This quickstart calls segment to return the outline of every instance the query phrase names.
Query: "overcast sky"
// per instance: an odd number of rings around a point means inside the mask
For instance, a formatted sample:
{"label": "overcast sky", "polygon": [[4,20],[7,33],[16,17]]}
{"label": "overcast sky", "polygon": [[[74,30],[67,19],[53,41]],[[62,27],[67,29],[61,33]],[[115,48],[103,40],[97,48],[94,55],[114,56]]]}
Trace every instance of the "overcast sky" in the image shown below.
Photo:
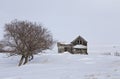
{"label": "overcast sky", "polygon": [[1,33],[0,35],[2,39],[3,34],[3,30],[4,24],[10,22],[10,21],[15,19],[22,20],[28,20],[34,22],[40,23],[44,26],[48,28],[52,33],[54,38],[59,41],[69,42],[71,41],[79,35],[80,35],[88,41],[88,45],[92,47],[92,45],[99,45],[103,44],[110,45],[108,44],[120,45],[120,4],[120,0],[0,0],[0,29]]}

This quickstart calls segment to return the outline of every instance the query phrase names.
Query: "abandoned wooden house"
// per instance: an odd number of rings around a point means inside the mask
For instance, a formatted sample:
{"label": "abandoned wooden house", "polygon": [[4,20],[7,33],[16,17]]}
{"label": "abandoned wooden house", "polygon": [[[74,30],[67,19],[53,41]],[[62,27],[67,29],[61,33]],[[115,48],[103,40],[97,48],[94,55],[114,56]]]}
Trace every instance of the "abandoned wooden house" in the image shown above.
{"label": "abandoned wooden house", "polygon": [[87,51],[87,42],[83,37],[79,36],[75,39],[69,44],[62,43],[58,42],[57,44],[58,48],[58,52],[61,53],[66,52],[66,51],[71,53],[72,54],[88,54]]}

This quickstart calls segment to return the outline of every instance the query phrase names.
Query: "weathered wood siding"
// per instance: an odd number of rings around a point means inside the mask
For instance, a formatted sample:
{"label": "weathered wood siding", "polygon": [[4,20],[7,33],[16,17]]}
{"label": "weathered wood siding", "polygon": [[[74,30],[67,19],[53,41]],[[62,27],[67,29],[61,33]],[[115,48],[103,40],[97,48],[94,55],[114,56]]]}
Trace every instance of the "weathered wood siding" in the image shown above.
{"label": "weathered wood siding", "polygon": [[[68,51],[69,52],[73,54],[89,54],[87,52],[87,41],[83,38],[80,36],[79,36],[69,44],[61,44],[59,41],[57,44],[58,48],[58,52],[61,53]],[[74,48],[75,45],[81,45],[86,46],[86,48]]]}

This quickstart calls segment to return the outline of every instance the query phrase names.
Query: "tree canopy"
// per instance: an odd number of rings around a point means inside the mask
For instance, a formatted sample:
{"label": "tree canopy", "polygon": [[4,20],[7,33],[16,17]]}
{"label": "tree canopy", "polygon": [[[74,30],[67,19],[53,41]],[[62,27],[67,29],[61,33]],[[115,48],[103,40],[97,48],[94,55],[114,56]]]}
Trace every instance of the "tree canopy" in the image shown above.
{"label": "tree canopy", "polygon": [[26,64],[29,60],[33,59],[33,55],[36,54],[41,53],[43,50],[50,49],[54,43],[54,41],[52,35],[48,29],[44,27],[39,24],[27,21],[22,21],[14,20],[9,23],[5,24],[5,46],[10,47],[10,50],[8,51],[11,51],[10,54],[15,55],[13,54],[21,55],[21,60],[20,58],[19,66],[23,64]]}

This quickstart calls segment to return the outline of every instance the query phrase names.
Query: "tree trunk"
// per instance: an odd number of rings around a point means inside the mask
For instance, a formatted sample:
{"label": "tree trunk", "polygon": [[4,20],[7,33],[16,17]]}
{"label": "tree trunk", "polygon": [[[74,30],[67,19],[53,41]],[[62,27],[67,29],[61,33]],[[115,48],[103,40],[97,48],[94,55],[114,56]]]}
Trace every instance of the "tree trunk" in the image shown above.
{"label": "tree trunk", "polygon": [[25,57],[23,55],[21,58],[18,66],[21,66]]}
{"label": "tree trunk", "polygon": [[31,59],[32,61],[34,57],[32,56],[34,55],[31,55]]}
{"label": "tree trunk", "polygon": [[33,60],[34,56],[33,58],[33,55],[30,55],[29,57],[29,61]]}
{"label": "tree trunk", "polygon": [[25,62],[22,64],[26,64],[28,61],[28,56],[25,57]]}

